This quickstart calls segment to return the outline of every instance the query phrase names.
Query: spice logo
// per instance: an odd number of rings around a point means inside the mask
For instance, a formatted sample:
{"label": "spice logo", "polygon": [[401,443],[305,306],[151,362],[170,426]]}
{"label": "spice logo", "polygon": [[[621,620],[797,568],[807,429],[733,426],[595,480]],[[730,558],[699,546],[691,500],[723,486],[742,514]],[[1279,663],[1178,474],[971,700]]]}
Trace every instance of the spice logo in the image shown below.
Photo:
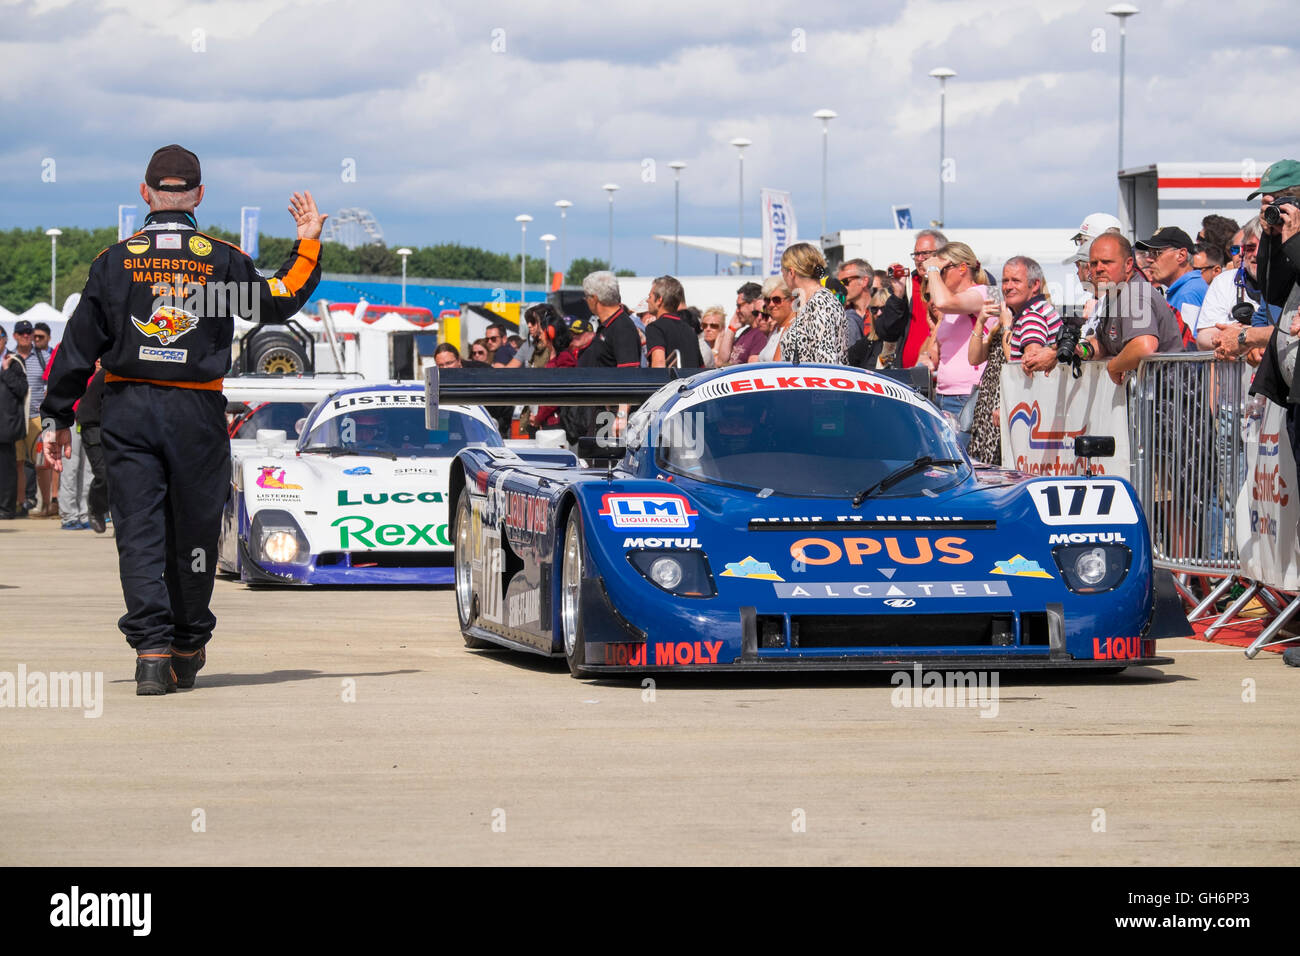
{"label": "spice logo", "polygon": [[202,257],[209,255],[212,251],[213,247],[210,241],[203,237],[195,235],[188,240],[188,245],[190,250],[194,255]]}
{"label": "spice logo", "polygon": [[194,314],[173,306],[161,306],[153,313],[147,322],[142,322],[132,316],[131,321],[144,334],[157,338],[164,346],[169,345],[197,327],[198,319]]}

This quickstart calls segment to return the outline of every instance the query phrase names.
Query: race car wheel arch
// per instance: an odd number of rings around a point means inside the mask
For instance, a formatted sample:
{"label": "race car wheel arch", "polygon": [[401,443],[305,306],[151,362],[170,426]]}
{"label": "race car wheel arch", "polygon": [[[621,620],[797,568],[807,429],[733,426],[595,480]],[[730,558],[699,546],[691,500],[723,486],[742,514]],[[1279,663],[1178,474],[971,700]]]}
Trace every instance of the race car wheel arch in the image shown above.
{"label": "race car wheel arch", "polygon": [[581,508],[575,506],[569,509],[565,522],[560,554],[559,595],[560,625],[565,658],[573,677],[581,677],[586,654],[582,608],[582,587],[585,570],[585,549]]}

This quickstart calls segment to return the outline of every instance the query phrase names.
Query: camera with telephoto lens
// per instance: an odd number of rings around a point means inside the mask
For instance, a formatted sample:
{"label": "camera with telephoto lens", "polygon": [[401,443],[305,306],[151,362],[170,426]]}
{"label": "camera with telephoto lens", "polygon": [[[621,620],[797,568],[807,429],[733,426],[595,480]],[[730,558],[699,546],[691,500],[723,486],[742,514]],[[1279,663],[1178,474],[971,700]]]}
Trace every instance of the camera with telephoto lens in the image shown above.
{"label": "camera with telephoto lens", "polygon": [[1062,364],[1072,364],[1077,370],[1080,360],[1079,356],[1075,353],[1080,340],[1082,331],[1081,326],[1068,322],[1064,322],[1060,330],[1057,346],[1057,363]]}
{"label": "camera with telephoto lens", "polygon": [[1264,207],[1261,212],[1261,220],[1269,226],[1278,227],[1283,224],[1283,217],[1279,207],[1286,206],[1300,207],[1300,200],[1292,197],[1281,197],[1274,200],[1274,202]]}

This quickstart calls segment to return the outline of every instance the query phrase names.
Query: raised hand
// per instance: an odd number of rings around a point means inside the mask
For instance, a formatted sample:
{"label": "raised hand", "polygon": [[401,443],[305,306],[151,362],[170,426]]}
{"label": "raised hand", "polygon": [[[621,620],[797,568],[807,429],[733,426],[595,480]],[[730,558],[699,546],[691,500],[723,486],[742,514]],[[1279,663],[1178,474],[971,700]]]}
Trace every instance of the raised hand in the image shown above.
{"label": "raised hand", "polygon": [[310,192],[305,191],[301,193],[295,192],[290,201],[288,209],[295,222],[298,239],[320,239],[324,221],[328,218],[327,214],[320,213]]}

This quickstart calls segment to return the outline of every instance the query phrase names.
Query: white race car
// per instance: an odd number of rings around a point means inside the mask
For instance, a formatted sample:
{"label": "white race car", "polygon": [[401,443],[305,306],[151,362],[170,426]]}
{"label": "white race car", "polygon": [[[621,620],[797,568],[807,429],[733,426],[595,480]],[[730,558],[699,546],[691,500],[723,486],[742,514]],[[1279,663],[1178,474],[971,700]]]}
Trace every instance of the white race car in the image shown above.
{"label": "white race car", "polygon": [[438,409],[437,429],[428,429],[423,385],[367,384],[335,390],[336,381],[301,424],[297,443],[286,440],[284,430],[259,430],[255,439],[232,439],[232,486],[223,518],[219,549],[219,568],[249,582],[292,584],[443,584],[453,582],[452,543],[448,529],[447,481],[453,457],[470,444],[506,449],[494,423],[480,406],[444,406]]}

